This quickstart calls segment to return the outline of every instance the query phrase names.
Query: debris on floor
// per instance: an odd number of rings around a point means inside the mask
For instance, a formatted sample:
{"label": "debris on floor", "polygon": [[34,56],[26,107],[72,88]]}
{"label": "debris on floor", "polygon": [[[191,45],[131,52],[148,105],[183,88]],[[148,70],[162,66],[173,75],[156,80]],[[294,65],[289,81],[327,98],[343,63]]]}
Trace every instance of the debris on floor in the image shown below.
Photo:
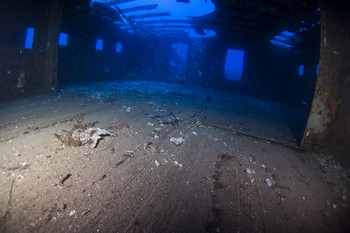
{"label": "debris on floor", "polygon": [[256,171],[249,169],[251,168],[248,168],[244,169],[245,172],[250,175],[250,174],[254,174],[255,172]]}
{"label": "debris on floor", "polygon": [[154,111],[146,114],[149,118],[152,118],[163,117],[167,115],[168,115],[167,111],[162,109],[155,109]]}
{"label": "debris on floor", "polygon": [[159,164],[158,160],[155,160],[155,164],[157,167],[160,166],[160,162]]}
{"label": "debris on floor", "polygon": [[180,167],[181,169],[183,166],[183,164],[178,162],[179,161],[174,161],[174,163],[175,165]]}
{"label": "debris on floor", "polygon": [[268,178],[266,178],[265,181],[265,183],[268,188],[272,188],[273,186],[273,185],[272,181]]}
{"label": "debris on floor", "polygon": [[72,135],[72,137],[76,140],[80,140],[80,141],[82,144],[83,145],[87,143],[91,144],[91,147],[94,148],[96,147],[100,139],[104,137],[105,136],[111,136],[116,137],[116,135],[104,129],[98,128],[89,128],[82,132],[78,130],[75,130]]}
{"label": "debris on floor", "polygon": [[176,138],[172,137],[171,139],[170,137],[170,141],[174,143],[175,145],[179,145],[183,143],[183,142],[186,140],[181,137]]}
{"label": "debris on floor", "polygon": [[154,153],[156,150],[156,149],[153,144],[153,142],[147,142],[145,143],[144,144],[144,149],[150,153]]}
{"label": "debris on floor", "polygon": [[[348,232],[341,229],[350,227],[349,214],[349,175],[326,155],[296,150],[252,136],[265,136],[269,139],[273,136],[284,135],[284,118],[271,119],[271,112],[259,108],[258,103],[242,97],[227,98],[226,94],[215,94],[209,105],[205,103],[206,91],[195,95],[150,94],[151,99],[140,98],[137,92],[109,91],[106,86],[105,96],[101,88],[96,88],[96,98],[86,97],[86,94],[70,96],[62,95],[60,99],[53,96],[43,97],[45,101],[50,100],[50,104],[42,105],[42,99],[10,104],[0,110],[0,204],[0,232],[109,232],[113,231],[180,232],[284,232]],[[161,116],[152,118],[144,114],[158,108],[167,110],[159,112],[167,116],[172,111],[180,120],[179,124],[158,126]],[[101,135],[96,149],[89,149],[93,145],[92,137],[98,131],[107,135]],[[102,137],[117,134],[118,139]],[[259,116],[258,121],[249,120],[253,116]],[[86,114],[87,121],[83,121],[84,115],[79,112]],[[37,125],[40,130],[32,133]],[[98,119],[98,124],[90,123]],[[274,132],[272,126],[279,128]],[[127,109],[131,105],[131,114]],[[26,120],[22,120],[25,111]]]}
{"label": "debris on floor", "polygon": [[69,214],[70,217],[72,217],[76,214],[76,210],[72,210]]}
{"label": "debris on floor", "polygon": [[162,129],[159,128],[154,128],[152,131],[151,135],[155,138],[159,138],[160,134],[160,130]]}
{"label": "debris on floor", "polygon": [[178,120],[171,112],[168,116],[160,117],[158,120],[160,124],[173,124],[177,123]]}
{"label": "debris on floor", "polygon": [[131,112],[131,107],[124,105],[123,104],[123,108],[124,108],[126,112]]}
{"label": "debris on floor", "polygon": [[[83,112],[75,117],[76,122],[73,126],[72,130],[68,131],[64,130],[60,130],[59,132],[54,134],[58,140],[68,146],[82,146],[86,144],[90,144],[91,148],[95,148],[98,144],[99,140],[105,136],[109,136],[116,137],[116,135],[104,129],[93,126],[98,122],[96,122],[85,124],[83,122],[85,118]],[[123,127],[127,127],[124,124]]]}
{"label": "debris on floor", "polygon": [[158,118],[159,123],[162,124],[173,124],[177,123],[178,119],[172,112],[167,112],[166,110],[162,109],[155,109],[154,111],[146,114],[149,118]]}
{"label": "debris on floor", "polygon": [[90,144],[91,148],[95,148],[98,144],[99,140],[105,136],[109,136],[116,137],[116,135],[104,129],[95,127],[91,127],[93,128],[81,129],[76,129],[71,132],[71,131],[62,130],[54,135],[63,143],[69,146],[82,146],[86,144]]}

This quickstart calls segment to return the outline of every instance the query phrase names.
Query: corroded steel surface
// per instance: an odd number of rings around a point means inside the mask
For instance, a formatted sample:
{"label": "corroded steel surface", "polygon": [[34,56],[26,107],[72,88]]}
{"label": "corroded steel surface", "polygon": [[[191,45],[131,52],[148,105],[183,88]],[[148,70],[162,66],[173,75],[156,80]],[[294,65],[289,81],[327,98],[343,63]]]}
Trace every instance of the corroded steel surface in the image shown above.
{"label": "corroded steel surface", "polygon": [[346,106],[349,102],[349,71],[349,18],[345,13],[343,3],[325,0],[321,2],[321,31],[320,54],[320,69],[313,102],[309,118],[302,143],[302,146],[309,148],[323,148],[340,144],[345,145],[349,143],[347,141],[350,135],[349,127],[345,125],[349,123],[349,106]]}

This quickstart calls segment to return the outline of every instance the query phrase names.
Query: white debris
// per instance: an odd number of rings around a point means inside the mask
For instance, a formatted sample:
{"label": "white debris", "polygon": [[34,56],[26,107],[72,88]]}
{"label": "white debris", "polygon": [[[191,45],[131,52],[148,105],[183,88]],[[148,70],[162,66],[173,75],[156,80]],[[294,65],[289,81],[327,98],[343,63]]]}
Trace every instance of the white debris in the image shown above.
{"label": "white debris", "polygon": [[71,215],[71,217],[75,215],[76,214],[76,210],[72,210],[69,214],[70,217]]}
{"label": "white debris", "polygon": [[87,132],[91,135],[92,133],[91,139],[93,142],[91,146],[93,148],[95,148],[96,147],[99,140],[104,136],[111,136],[116,137],[116,135],[106,130],[99,128],[89,128],[85,131]]}
{"label": "white debris", "polygon": [[111,136],[116,137],[116,135],[104,129],[98,128],[87,128],[86,130],[78,129],[73,131],[72,136],[73,139],[81,142],[82,145],[86,144],[91,142],[91,147],[94,148],[96,147],[99,140],[104,136]]}
{"label": "white debris", "polygon": [[127,111],[125,112],[131,112],[131,107],[124,105],[123,104],[123,108]]}
{"label": "white debris", "polygon": [[195,135],[197,135],[197,132],[193,131],[192,133]]}
{"label": "white debris", "polygon": [[156,161],[155,159],[155,163],[157,167],[161,165],[160,164],[157,159]]}
{"label": "white debris", "polygon": [[243,170],[245,171],[245,172],[250,175],[250,174],[254,174],[255,172],[255,171],[248,168],[247,168]]}
{"label": "white debris", "polygon": [[180,167],[181,169],[183,165],[177,161],[174,161],[174,164]]}
{"label": "white debris", "polygon": [[21,175],[18,175],[16,178],[17,181],[21,181],[25,178]]}
{"label": "white debris", "polygon": [[266,165],[262,164],[261,165],[262,168],[266,168]]}
{"label": "white debris", "polygon": [[273,184],[271,180],[268,178],[266,180],[265,178],[265,183],[268,188],[272,188]]}
{"label": "white debris", "polygon": [[154,126],[154,124],[149,122],[146,124],[149,126]]}
{"label": "white debris", "polygon": [[177,145],[183,144],[182,143],[186,140],[181,137],[176,138],[172,137],[171,139],[170,137],[170,141],[176,144]]}

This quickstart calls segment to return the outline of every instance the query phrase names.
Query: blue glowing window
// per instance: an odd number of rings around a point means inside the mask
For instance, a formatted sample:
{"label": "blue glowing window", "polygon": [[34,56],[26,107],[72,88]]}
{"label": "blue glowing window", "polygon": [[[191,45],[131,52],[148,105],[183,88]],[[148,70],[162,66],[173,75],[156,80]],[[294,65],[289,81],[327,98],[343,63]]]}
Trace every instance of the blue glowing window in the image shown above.
{"label": "blue glowing window", "polygon": [[115,52],[120,53],[121,53],[122,49],[122,44],[118,42],[117,44],[116,42]]}
{"label": "blue glowing window", "polygon": [[68,36],[68,35],[64,33],[60,33],[59,37],[59,41],[58,44],[62,46],[67,46]]}
{"label": "blue glowing window", "polygon": [[103,40],[101,39],[97,39],[96,42],[96,50],[102,51],[103,49]]}
{"label": "blue glowing window", "polygon": [[304,72],[304,65],[300,65],[299,67],[298,74],[299,76],[303,76]]}
{"label": "blue glowing window", "polygon": [[317,64],[316,69],[316,76],[318,76],[319,72],[319,64]]}
{"label": "blue glowing window", "polygon": [[238,50],[229,49],[227,52],[225,66],[224,74],[226,78],[226,79],[230,80],[239,81],[241,80],[243,67],[244,59],[244,51]]}
{"label": "blue glowing window", "polygon": [[30,49],[34,48],[33,47],[34,33],[34,28],[27,28],[27,31],[25,44],[25,48]]}
{"label": "blue glowing window", "polygon": [[187,61],[187,57],[188,45],[186,44],[182,44],[178,43],[180,44],[172,44],[172,47],[169,62],[169,67],[172,71],[179,72],[183,72],[185,69]]}

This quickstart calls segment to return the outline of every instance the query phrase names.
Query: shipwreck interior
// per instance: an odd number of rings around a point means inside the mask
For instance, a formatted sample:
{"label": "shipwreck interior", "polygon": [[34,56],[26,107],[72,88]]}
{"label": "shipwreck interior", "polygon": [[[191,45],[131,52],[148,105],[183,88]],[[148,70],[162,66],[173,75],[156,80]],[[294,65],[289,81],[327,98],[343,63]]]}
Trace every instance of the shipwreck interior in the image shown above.
{"label": "shipwreck interior", "polygon": [[0,8],[0,232],[350,232],[349,201],[350,159],[350,4],[345,1],[317,0],[272,0],[266,1],[216,0],[1,0]]}

